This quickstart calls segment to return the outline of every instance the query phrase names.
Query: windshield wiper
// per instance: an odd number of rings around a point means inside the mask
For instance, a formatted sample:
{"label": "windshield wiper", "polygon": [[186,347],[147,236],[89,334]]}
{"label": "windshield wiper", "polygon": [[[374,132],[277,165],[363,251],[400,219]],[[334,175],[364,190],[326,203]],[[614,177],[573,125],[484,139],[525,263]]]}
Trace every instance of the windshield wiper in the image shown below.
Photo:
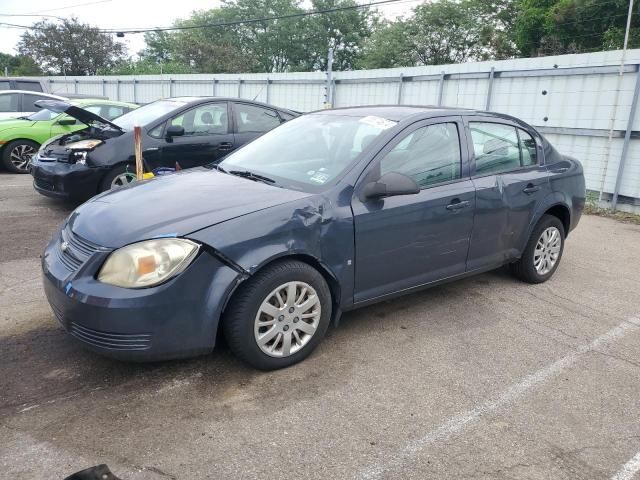
{"label": "windshield wiper", "polygon": [[246,178],[257,181],[261,181],[267,183],[272,184],[276,183],[274,179],[264,176],[248,171],[232,170],[227,172],[227,173],[241,177]]}

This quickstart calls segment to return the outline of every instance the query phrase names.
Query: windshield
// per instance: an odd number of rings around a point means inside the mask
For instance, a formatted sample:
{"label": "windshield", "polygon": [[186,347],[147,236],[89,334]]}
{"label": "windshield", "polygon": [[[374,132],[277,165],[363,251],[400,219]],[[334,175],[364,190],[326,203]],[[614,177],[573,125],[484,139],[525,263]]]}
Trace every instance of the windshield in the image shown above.
{"label": "windshield", "polygon": [[382,118],[369,116],[365,117],[317,113],[306,115],[290,121],[264,135],[230,155],[220,164],[225,171],[246,171],[272,178],[277,184],[305,191],[320,191],[340,175],[367,146],[386,129],[392,127],[397,123]]}
{"label": "windshield", "polygon": [[29,120],[36,121],[51,120],[60,114],[47,109],[42,109],[26,117]]}
{"label": "windshield", "polygon": [[184,102],[169,100],[161,100],[143,106],[123,115],[111,122],[126,130],[132,130],[135,125],[143,126],[176,109],[185,105]]}

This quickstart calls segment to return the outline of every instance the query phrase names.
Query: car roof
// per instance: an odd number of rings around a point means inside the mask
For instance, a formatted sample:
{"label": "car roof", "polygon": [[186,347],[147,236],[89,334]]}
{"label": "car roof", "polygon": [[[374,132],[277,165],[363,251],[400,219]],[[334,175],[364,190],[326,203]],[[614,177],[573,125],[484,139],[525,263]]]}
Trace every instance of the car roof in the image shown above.
{"label": "car roof", "polygon": [[35,95],[60,100],[66,100],[66,97],[64,97],[44,92],[40,92],[27,90],[0,90],[0,94],[10,94],[19,93]]}
{"label": "car roof", "polygon": [[414,120],[432,118],[436,117],[462,115],[467,116],[480,115],[498,118],[524,124],[522,121],[514,117],[504,114],[493,112],[455,107],[429,106],[405,105],[373,105],[369,106],[347,107],[324,110],[320,110],[310,113],[333,115],[374,116],[380,117],[389,120],[399,122],[408,119]]}
{"label": "car roof", "polygon": [[186,104],[196,104],[200,102],[212,100],[227,101],[231,101],[250,104],[283,111],[298,113],[291,109],[261,102],[249,99],[234,97],[212,96],[183,96],[179,97],[170,97],[162,100],[182,102]]}
{"label": "car roof", "polygon": [[134,107],[138,107],[138,105],[131,103],[106,99],[102,98],[83,98],[79,99],[75,98],[76,99],[70,99],[69,103],[79,106],[82,106],[90,104],[97,105],[102,105],[102,104],[119,106]]}

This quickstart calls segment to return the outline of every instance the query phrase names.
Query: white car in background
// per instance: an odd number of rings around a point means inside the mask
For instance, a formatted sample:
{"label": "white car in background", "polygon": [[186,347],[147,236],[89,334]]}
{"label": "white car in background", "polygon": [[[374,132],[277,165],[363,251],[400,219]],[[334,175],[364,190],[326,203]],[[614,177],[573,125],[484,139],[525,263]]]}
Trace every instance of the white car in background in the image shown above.
{"label": "white car in background", "polygon": [[0,90],[0,120],[27,116],[39,110],[39,108],[34,105],[37,100],[67,100],[67,98],[51,94],[24,90]]}

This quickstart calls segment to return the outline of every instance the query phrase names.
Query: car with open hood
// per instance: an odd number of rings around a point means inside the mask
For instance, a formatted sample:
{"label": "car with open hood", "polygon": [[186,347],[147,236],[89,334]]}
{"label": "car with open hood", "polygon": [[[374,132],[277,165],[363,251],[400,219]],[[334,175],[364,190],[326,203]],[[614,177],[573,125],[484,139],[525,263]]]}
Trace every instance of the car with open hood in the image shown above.
{"label": "car with open hood", "polygon": [[577,225],[585,204],[585,183],[581,162],[559,153],[536,129],[513,117],[480,111],[401,106],[325,110],[295,118],[241,148],[213,166],[155,178],[97,196],[75,210],[54,235],[41,257],[45,292],[54,313],[69,334],[94,351],[126,360],[154,360],[210,353],[221,331],[234,354],[259,369],[281,368],[302,360],[319,344],[331,322],[337,323],[341,312],[509,264],[516,277],[533,284],[549,280],[560,264],[566,237]]}
{"label": "car with open hood", "polygon": [[[67,106],[65,109],[52,110],[36,106],[32,107],[38,111],[12,119],[0,120],[0,154],[4,167],[8,170],[15,173],[28,173],[32,159],[40,147],[53,137],[71,133],[87,128],[87,124],[82,120],[68,114],[63,110],[71,108],[78,112],[86,111],[99,116],[107,120],[112,120],[135,109],[137,105],[129,103],[91,98],[72,100],[53,96],[46,101],[54,101],[55,105],[61,104]],[[35,102],[39,105],[41,98]]]}
{"label": "car with open hood", "polygon": [[57,137],[44,144],[32,162],[31,172],[34,178],[34,188],[43,195],[71,200],[85,200],[98,193],[125,185],[135,180],[134,126],[141,126],[142,153],[145,171],[150,172],[159,168],[186,169],[218,161],[227,154],[299,114],[295,112],[254,101],[216,97],[180,97],[155,101],[112,121],[108,121],[64,102],[40,102],[43,107],[71,115],[90,126],[82,130]]}

